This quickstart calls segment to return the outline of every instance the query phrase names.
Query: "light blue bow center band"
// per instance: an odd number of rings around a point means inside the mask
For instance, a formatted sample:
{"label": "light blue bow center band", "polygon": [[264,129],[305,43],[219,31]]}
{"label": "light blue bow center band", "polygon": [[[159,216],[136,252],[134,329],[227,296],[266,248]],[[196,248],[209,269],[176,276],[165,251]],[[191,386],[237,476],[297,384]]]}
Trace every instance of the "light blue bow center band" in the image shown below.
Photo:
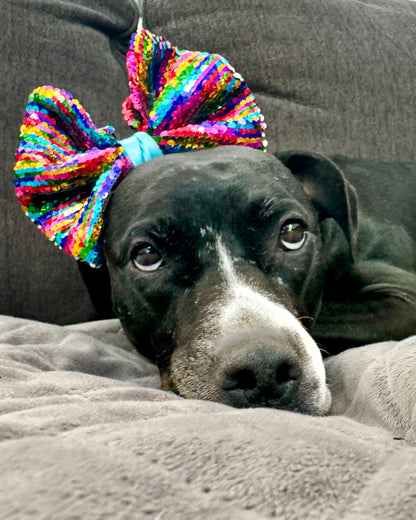
{"label": "light blue bow center band", "polygon": [[149,160],[163,155],[163,153],[153,138],[148,134],[144,132],[137,132],[129,137],[120,141],[119,144],[123,147],[130,159],[134,167],[138,166],[143,163]]}

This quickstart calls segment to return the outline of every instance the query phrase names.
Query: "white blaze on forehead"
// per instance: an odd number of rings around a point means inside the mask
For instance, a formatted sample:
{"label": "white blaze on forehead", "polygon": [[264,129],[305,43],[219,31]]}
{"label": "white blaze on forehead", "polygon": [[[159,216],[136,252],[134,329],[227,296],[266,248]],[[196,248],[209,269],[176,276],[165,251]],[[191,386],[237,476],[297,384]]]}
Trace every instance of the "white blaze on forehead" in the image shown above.
{"label": "white blaze on forehead", "polygon": [[252,287],[239,277],[230,254],[222,241],[221,237],[217,237],[216,247],[220,261],[219,265],[224,278],[226,291],[224,304],[218,311],[219,329],[224,333],[234,329],[256,329],[263,328],[269,331],[271,329],[287,331],[291,337],[296,338],[302,353],[302,367],[306,373],[318,380],[320,389],[321,398],[323,402],[327,399],[327,391],[325,383],[325,370],[319,349],[314,341],[293,314],[282,305],[274,301],[256,287]]}

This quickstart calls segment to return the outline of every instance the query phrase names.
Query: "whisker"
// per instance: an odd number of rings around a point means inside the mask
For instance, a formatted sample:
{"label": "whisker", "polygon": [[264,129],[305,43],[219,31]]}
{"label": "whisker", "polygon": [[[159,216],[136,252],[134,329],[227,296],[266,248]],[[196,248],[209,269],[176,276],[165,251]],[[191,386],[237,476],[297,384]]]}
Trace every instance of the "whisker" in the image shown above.
{"label": "whisker", "polygon": [[314,321],[314,318],[310,316],[301,316],[297,319],[302,320],[309,320]]}
{"label": "whisker", "polygon": [[326,378],[326,383],[330,389],[331,388],[332,388],[334,384],[334,381],[330,378]]}
{"label": "whisker", "polygon": [[330,356],[330,353],[326,350],[320,346],[318,344],[318,349],[319,349],[321,353],[326,354],[328,356]]}

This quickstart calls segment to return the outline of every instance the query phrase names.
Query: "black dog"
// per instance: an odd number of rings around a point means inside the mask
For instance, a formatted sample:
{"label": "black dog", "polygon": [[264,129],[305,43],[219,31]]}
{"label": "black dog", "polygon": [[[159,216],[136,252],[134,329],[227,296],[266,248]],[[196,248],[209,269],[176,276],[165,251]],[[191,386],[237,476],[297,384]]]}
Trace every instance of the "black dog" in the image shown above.
{"label": "black dog", "polygon": [[243,147],[225,147],[211,150],[166,156],[147,162],[131,172],[115,191],[107,214],[108,226],[105,235],[105,255],[111,283],[113,306],[129,338],[138,351],[157,364],[161,372],[163,388],[175,391],[184,397],[209,399],[240,407],[265,406],[321,414],[328,410],[330,402],[320,350],[308,331],[330,354],[354,346],[389,338],[398,339],[416,332],[416,228],[413,195],[416,191],[416,176],[403,167],[393,174],[386,165],[373,172],[363,163],[337,159],[337,164],[318,155],[290,152],[275,156]]}

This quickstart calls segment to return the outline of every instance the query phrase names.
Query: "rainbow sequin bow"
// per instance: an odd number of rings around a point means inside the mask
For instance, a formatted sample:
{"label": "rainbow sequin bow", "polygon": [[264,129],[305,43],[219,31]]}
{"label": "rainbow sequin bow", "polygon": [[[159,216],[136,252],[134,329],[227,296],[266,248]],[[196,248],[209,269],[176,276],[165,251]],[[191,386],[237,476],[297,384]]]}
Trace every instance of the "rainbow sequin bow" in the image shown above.
{"label": "rainbow sequin bow", "polygon": [[143,162],[159,155],[233,144],[248,146],[261,149],[265,148],[263,118],[253,96],[245,83],[224,58],[214,54],[178,50],[165,40],[143,30],[133,34],[127,58],[130,94],[123,104],[124,119],[138,132],[126,140],[117,141],[112,127],[97,128],[84,108],[67,92],[48,86],[38,88],[30,95],[21,129],[19,146],[16,154],[15,177],[16,193],[24,211],[38,226],[45,235],[72,256],[98,268],[102,263],[102,231],[105,224],[104,212],[111,192],[131,169]]}

